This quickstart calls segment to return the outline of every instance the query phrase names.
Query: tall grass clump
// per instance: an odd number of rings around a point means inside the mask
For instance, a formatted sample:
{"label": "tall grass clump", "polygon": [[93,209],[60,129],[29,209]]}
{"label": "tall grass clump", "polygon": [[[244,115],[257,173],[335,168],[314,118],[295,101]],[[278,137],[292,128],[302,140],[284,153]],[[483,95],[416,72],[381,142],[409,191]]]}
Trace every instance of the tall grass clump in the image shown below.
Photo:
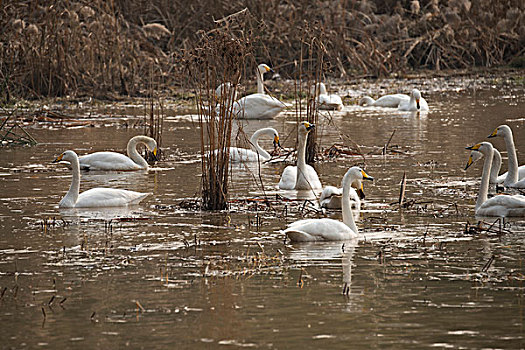
{"label": "tall grass clump", "polygon": [[[229,148],[232,142],[232,129],[235,118],[233,109],[238,83],[245,75],[248,58],[251,57],[251,31],[245,16],[250,15],[243,11],[218,22],[220,27],[207,33],[202,32],[199,40],[192,49],[187,51],[184,56],[184,60],[190,84],[195,91],[201,142],[202,198],[202,210],[224,210],[228,209],[230,170],[230,161]],[[215,91],[220,84],[229,84],[225,88]]]}

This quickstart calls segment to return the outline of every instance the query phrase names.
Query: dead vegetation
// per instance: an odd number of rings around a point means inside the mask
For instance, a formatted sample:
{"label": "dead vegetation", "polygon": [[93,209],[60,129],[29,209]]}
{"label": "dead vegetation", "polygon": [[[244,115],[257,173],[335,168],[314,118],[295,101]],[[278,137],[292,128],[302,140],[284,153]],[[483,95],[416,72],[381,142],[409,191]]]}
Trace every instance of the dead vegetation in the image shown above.
{"label": "dead vegetation", "polygon": [[180,65],[179,53],[192,47],[203,32],[209,34],[216,26],[214,20],[247,8],[244,19],[254,35],[260,38],[254,45],[254,55],[269,61],[283,76],[296,77],[305,28],[310,27],[322,32],[324,51],[324,72],[336,77],[385,76],[419,68],[435,69],[485,67],[507,64],[518,65],[523,61],[525,33],[525,5],[520,0],[443,0],[399,1],[347,0],[334,3],[304,0],[285,3],[275,0],[249,2],[197,0],[192,2],[155,0],[111,1],[16,1],[8,0],[0,3],[0,99],[4,102],[20,97],[65,96],[69,95],[111,98],[116,95],[142,96],[153,75],[160,89],[169,90],[185,82],[186,77],[173,74]]}

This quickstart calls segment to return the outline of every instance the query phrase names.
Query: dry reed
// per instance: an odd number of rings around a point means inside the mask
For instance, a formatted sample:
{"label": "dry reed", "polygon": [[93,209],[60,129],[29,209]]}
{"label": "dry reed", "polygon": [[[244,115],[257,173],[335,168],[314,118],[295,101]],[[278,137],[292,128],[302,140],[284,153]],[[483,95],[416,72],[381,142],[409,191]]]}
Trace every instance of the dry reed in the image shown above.
{"label": "dry reed", "polygon": [[250,23],[254,33],[263,39],[254,48],[255,57],[272,57],[272,65],[280,68],[281,75],[294,76],[306,23],[322,27],[325,33],[325,60],[332,68],[331,75],[335,77],[356,76],[375,77],[403,73],[413,68],[445,69],[452,68],[467,69],[474,66],[489,67],[511,63],[523,67],[525,32],[525,4],[519,0],[414,0],[410,1],[344,0],[329,4],[319,0],[302,0],[284,3],[277,0],[256,1],[196,0],[191,2],[158,0],[72,1],[54,0],[50,1],[9,0],[0,2],[0,99],[7,103],[12,97],[28,97],[82,95],[111,98],[114,94],[141,95],[152,71],[163,89],[169,90],[181,84],[180,77],[172,73],[181,64],[176,53],[192,47],[202,34],[215,28],[214,18],[220,18],[247,7],[253,17],[243,19]]}

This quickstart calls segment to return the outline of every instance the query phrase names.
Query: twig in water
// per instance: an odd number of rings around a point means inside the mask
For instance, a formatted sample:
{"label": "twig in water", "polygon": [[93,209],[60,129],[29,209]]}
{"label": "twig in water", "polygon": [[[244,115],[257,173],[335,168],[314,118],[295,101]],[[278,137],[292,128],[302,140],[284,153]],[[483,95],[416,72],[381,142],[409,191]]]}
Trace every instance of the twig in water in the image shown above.
{"label": "twig in water", "polygon": [[406,181],[406,172],[404,172],[400,187],[399,203],[399,207],[401,210],[404,201],[405,199]]}
{"label": "twig in water", "polygon": [[396,131],[396,130],[395,128],[391,135],[384,147],[382,153],[384,155],[386,155],[387,150],[390,143]]}
{"label": "twig in water", "polygon": [[485,266],[483,266],[481,271],[483,272],[487,272],[490,267],[491,266],[495,259],[495,255],[492,255],[489,259],[484,265]]}

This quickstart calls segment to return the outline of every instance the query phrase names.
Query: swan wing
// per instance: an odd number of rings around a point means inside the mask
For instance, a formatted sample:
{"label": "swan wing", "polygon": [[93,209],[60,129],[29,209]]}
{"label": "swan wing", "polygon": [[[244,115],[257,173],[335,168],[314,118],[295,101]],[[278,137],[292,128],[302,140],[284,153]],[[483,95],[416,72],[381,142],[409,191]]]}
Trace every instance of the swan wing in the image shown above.
{"label": "swan wing", "polygon": [[318,96],[317,104],[318,103],[320,109],[329,110],[337,110],[342,109],[343,105],[341,97],[337,95],[332,95],[322,94]]}
{"label": "swan wing", "polygon": [[392,95],[387,95],[383,96],[378,99],[372,104],[373,106],[397,108],[402,102],[411,100],[409,96],[404,94],[390,94]]}
{"label": "swan wing", "polygon": [[239,118],[254,119],[268,119],[272,118],[281,112],[286,106],[284,103],[275,98],[265,94],[256,93],[243,97],[234,104],[234,111]]}
{"label": "swan wing", "polygon": [[260,160],[264,160],[263,158],[258,155],[258,153],[252,150],[243,148],[231,147],[230,148],[230,160],[233,162],[256,162]]}
{"label": "swan wing", "polygon": [[297,221],[289,225],[289,226],[284,232],[290,240],[295,241],[335,241],[351,239],[357,237],[357,234],[350,229],[350,228],[340,221],[326,218],[321,219],[309,219]]}
{"label": "swan wing", "polygon": [[142,168],[128,157],[120,153],[114,152],[96,152],[79,157],[79,161],[81,169],[98,170],[111,170],[115,171],[120,170],[137,170]]}
{"label": "swan wing", "polygon": [[483,216],[494,216],[498,217],[517,216],[525,216],[525,196],[521,195],[498,195],[491,198],[484,202],[476,211],[476,215]]}
{"label": "swan wing", "polygon": [[[525,179],[525,165],[523,165],[518,167],[518,178],[520,181]],[[508,173],[506,172],[503,174],[498,176],[497,181],[496,183],[500,184],[504,182],[506,178]]]}
{"label": "swan wing", "polygon": [[316,171],[312,166],[308,165],[306,165],[307,179],[312,189],[321,189],[322,185],[319,179],[318,175]]}
{"label": "swan wing", "polygon": [[137,204],[146,197],[151,193],[142,193],[133,191],[109,188],[94,188],[80,193],[74,207],[116,207]]}
{"label": "swan wing", "polygon": [[280,181],[278,186],[280,189],[289,190],[295,189],[295,186],[297,174],[297,167],[295,166],[287,166],[283,171]]}

